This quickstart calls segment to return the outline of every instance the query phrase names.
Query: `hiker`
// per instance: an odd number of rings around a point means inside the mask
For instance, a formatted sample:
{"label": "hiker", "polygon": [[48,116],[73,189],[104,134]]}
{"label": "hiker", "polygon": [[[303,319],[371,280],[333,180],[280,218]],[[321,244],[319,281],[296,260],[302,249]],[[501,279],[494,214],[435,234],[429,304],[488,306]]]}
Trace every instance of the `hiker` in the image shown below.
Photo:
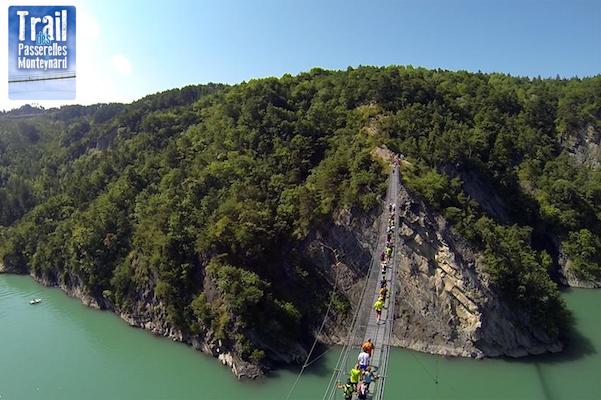
{"label": "hiker", "polygon": [[388,246],[386,248],[386,254],[389,258],[391,256],[392,252],[392,248]]}
{"label": "hiker", "polygon": [[359,353],[358,358],[358,362],[359,368],[362,372],[368,368],[370,361],[370,355],[366,352],[363,350]]}
{"label": "hiker", "polygon": [[384,262],[385,261],[385,257],[386,257],[384,250],[381,254],[380,259],[381,262]]}
{"label": "hiker", "polygon": [[387,281],[386,277],[382,277],[382,279],[380,283],[380,288],[383,288],[387,286]]}
{"label": "hiker", "polygon": [[385,301],[387,295],[388,289],[386,287],[382,287],[384,288],[381,288],[379,293],[381,298],[382,297]]}
{"label": "hiker", "polygon": [[381,268],[381,272],[384,276],[386,273],[387,263],[382,263]]}
{"label": "hiker", "polygon": [[343,391],[344,396],[345,400],[351,400],[353,395],[354,389],[351,383],[350,378],[344,386],[342,383],[338,382],[336,386]]}
{"label": "hiker", "polygon": [[374,371],[373,367],[368,367],[364,373],[363,381],[366,387],[367,391],[369,391],[369,387],[372,381],[379,379],[379,375],[377,375]]}
{"label": "hiker", "polygon": [[377,317],[377,321],[379,324],[381,317],[382,310],[384,307],[384,299],[381,297],[380,296],[374,304],[373,307],[376,312]]}
{"label": "hiker", "polygon": [[353,387],[353,390],[356,390],[356,387],[360,379],[361,374],[361,370],[359,368],[359,364],[355,364],[355,365],[350,371],[350,378],[349,376],[350,383]]}
{"label": "hiker", "polygon": [[372,354],[372,353],[375,347],[373,343],[371,338],[368,338],[368,340],[362,344],[362,350],[367,353],[371,358]]}
{"label": "hiker", "polygon": [[360,400],[366,400],[368,392],[366,384],[362,381],[358,384],[357,389],[357,399]]}
{"label": "hiker", "polygon": [[389,212],[390,214],[392,211],[392,206],[393,208],[392,203],[389,203],[389,208],[388,206]]}

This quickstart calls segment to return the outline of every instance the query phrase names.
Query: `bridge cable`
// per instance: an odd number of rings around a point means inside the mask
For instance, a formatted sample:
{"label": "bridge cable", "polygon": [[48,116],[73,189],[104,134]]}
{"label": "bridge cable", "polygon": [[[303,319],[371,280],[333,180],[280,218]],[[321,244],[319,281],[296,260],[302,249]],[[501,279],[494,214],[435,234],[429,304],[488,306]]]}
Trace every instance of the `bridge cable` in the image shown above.
{"label": "bridge cable", "polygon": [[[362,292],[361,296],[359,300],[357,309],[354,314],[350,329],[346,340],[337,362],[336,366],[331,376],[327,386],[327,390],[324,394],[323,399],[332,398],[336,388],[331,385],[335,383],[336,379],[340,374],[342,365],[346,365],[346,359],[348,355],[349,347],[352,347],[351,343],[356,329],[356,321],[360,311],[364,296],[367,290],[368,284],[369,279],[366,279]],[[372,254],[369,265],[371,266],[373,262],[373,254]]]}
{"label": "bridge cable", "polygon": [[[334,284],[324,318],[307,356],[297,376],[295,381],[287,395],[286,400],[289,400],[297,385],[303,373],[306,368],[324,355],[327,351],[323,353],[315,359],[309,363],[312,354],[317,344],[319,338],[324,328],[337,290],[338,280],[339,268],[336,268],[335,275]],[[340,263],[337,259],[337,254],[335,267],[338,267]],[[335,255],[337,253],[334,251]]]}

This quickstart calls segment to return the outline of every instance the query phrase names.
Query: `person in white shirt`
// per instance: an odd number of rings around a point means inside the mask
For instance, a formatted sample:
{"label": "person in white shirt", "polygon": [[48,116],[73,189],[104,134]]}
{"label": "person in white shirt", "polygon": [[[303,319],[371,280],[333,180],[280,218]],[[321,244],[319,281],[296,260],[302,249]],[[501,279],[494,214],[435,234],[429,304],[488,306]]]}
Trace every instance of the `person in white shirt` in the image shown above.
{"label": "person in white shirt", "polygon": [[362,350],[358,357],[359,370],[364,371],[369,365],[370,361],[370,357],[368,353]]}

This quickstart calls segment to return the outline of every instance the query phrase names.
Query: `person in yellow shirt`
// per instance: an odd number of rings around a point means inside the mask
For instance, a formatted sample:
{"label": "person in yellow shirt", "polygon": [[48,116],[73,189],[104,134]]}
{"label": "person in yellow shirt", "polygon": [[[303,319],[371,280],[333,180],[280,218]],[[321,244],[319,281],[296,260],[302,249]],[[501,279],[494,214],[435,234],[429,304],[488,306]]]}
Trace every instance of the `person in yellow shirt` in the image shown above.
{"label": "person in yellow shirt", "polygon": [[350,378],[349,376],[350,384],[352,385],[354,390],[356,390],[356,387],[359,382],[362,372],[359,368],[359,364],[356,364],[350,371]]}
{"label": "person in yellow shirt", "polygon": [[384,299],[380,296],[374,304],[374,306],[373,307],[376,312],[377,318],[377,322],[380,322],[381,316],[382,311],[384,307]]}

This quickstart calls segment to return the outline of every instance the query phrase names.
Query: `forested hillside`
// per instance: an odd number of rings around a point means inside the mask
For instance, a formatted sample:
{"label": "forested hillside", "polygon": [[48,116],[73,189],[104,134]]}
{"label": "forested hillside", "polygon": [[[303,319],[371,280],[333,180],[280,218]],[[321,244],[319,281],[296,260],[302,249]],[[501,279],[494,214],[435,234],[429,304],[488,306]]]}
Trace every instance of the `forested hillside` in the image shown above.
{"label": "forested hillside", "polygon": [[[29,272],[45,282],[80,288],[104,307],[126,311],[142,300],[155,299],[152,307],[160,310],[167,324],[188,334],[220,340],[243,359],[255,363],[265,362],[271,349],[304,342],[320,319],[327,296],[321,273],[298,251],[301,242],[343,208],[359,216],[374,210],[385,191],[386,169],[371,154],[375,146],[385,146],[403,156],[401,172],[405,184],[446,217],[463,237],[483,255],[491,281],[507,300],[527,310],[532,320],[556,336],[562,334],[567,316],[556,285],[561,268],[568,268],[584,281],[601,281],[601,172],[595,163],[583,163],[565,143],[599,144],[601,132],[601,77],[582,79],[526,79],[497,74],[438,71],[400,67],[363,67],[334,72],[317,69],[295,76],[254,80],[234,86],[214,85],[191,86],[152,95],[128,105],[69,106],[50,110],[27,108],[0,115],[0,261],[8,272]],[[349,299],[339,298],[339,311],[344,312]],[[296,266],[282,273],[282,261]]]}

